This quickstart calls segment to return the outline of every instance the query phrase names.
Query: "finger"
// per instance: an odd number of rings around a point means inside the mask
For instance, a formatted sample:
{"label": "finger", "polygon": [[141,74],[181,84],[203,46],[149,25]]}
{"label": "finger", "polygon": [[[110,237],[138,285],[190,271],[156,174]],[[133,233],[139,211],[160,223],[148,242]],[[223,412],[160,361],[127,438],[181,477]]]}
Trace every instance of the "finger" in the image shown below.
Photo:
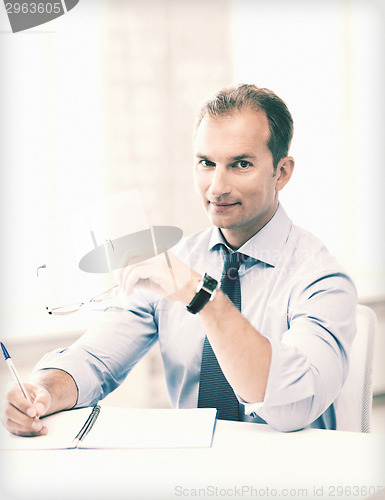
{"label": "finger", "polygon": [[46,413],[51,403],[51,395],[44,389],[27,383],[23,385],[33,403],[26,399],[21,392],[19,387],[14,385],[8,391],[2,398],[2,421],[6,428],[12,432],[21,435],[36,435],[43,432],[43,425],[37,418]]}
{"label": "finger", "polygon": [[38,417],[42,416],[46,414],[51,404],[51,396],[49,392],[42,388],[37,388],[37,390],[35,390],[35,396],[33,401],[33,405],[35,410]]}
{"label": "finger", "polygon": [[42,422],[38,419],[29,417],[16,408],[10,404],[8,404],[5,409],[2,415],[2,423],[8,430],[14,434],[26,436],[27,435],[39,435],[47,432],[42,429],[45,427]]}
{"label": "finger", "polygon": [[22,413],[27,414],[31,417],[33,417],[36,415],[36,411],[31,402],[34,398],[34,393],[27,384],[25,388],[31,400],[26,399],[17,385],[13,385],[11,389],[8,390],[3,399],[5,402],[5,404],[9,403],[13,406],[21,411]]}
{"label": "finger", "polygon": [[178,293],[188,282],[191,276],[191,269],[172,254],[165,252],[145,261],[125,268],[121,270],[119,278],[119,285],[126,295],[130,295],[135,288],[144,288],[164,297],[179,301],[183,294]]}
{"label": "finger", "polygon": [[20,436],[34,436],[47,435],[48,431],[47,427],[41,424],[40,420],[34,420],[30,426],[24,426],[7,419],[3,418],[2,423],[7,430],[13,434]]}
{"label": "finger", "polygon": [[125,273],[123,285],[126,293],[131,293],[134,288],[145,288],[161,296],[166,296],[176,291],[176,283],[174,275],[172,271],[167,264],[163,254],[133,267]]}
{"label": "finger", "polygon": [[122,276],[127,268],[131,267],[135,262],[140,260],[140,256],[138,255],[126,254],[128,255],[123,255],[123,256],[118,263],[117,269],[115,271],[115,275],[117,279],[118,282],[120,282]]}
{"label": "finger", "polygon": [[131,266],[127,268],[122,272],[121,281],[121,287],[127,295],[130,295],[136,287],[145,288],[151,288],[149,285],[149,280],[157,283],[157,264],[152,260],[154,259],[149,259],[148,261]]}
{"label": "finger", "polygon": [[124,288],[125,286],[126,281],[128,280],[129,276],[131,273],[134,266],[131,266],[127,265],[118,270],[118,283],[121,288]]}
{"label": "finger", "polygon": [[47,412],[51,402],[51,395],[44,389],[31,384],[25,383],[24,386],[28,394],[30,401],[24,397],[18,386],[13,386],[13,388],[9,390],[6,396],[7,401],[16,408],[30,417],[41,416]]}
{"label": "finger", "polygon": [[120,286],[123,290],[126,295],[130,295],[132,293],[135,286],[137,282],[141,279],[137,269],[129,268],[124,269],[121,275],[120,280]]}

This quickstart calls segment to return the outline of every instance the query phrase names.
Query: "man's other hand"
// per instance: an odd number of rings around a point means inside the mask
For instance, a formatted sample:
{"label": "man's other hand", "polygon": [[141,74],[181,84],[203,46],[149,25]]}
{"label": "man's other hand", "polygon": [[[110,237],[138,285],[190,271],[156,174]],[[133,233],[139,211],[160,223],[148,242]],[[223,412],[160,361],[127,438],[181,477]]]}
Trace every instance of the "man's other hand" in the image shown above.
{"label": "man's other hand", "polygon": [[170,252],[165,252],[157,256],[137,264],[123,267],[117,272],[117,280],[122,290],[128,295],[132,293],[135,288],[144,288],[170,300],[180,301],[188,304],[194,296],[195,290],[200,279],[200,275],[191,269],[174,255]]}

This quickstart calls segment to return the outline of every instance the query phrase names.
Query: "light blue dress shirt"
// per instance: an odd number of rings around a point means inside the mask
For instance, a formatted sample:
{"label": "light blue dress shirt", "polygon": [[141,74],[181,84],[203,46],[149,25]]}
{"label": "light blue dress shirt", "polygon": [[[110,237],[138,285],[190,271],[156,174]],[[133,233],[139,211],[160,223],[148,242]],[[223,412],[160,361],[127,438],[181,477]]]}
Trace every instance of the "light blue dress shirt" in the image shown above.
{"label": "light blue dress shirt", "polygon": [[[355,286],[337,261],[317,238],[291,222],[280,204],[272,220],[238,250],[249,257],[239,269],[242,298],[242,313],[257,330],[269,339],[272,347],[272,356],[264,402],[245,402],[240,399],[244,420],[267,423],[276,429],[287,431],[308,427],[336,428],[333,404],[347,375],[349,352],[356,329],[355,323],[357,298]],[[183,304],[165,299],[139,289],[103,314],[102,320],[88,331],[70,347],[46,354],[35,369],[54,368],[65,370],[73,377],[78,387],[77,407],[92,405],[112,391],[122,382],[133,367],[155,342],[159,341],[169,395],[173,407],[188,408],[197,406],[201,358],[205,332],[199,315],[191,315]],[[223,264],[224,240],[218,228],[214,227],[182,240],[173,252],[199,273],[207,273],[220,281]]]}

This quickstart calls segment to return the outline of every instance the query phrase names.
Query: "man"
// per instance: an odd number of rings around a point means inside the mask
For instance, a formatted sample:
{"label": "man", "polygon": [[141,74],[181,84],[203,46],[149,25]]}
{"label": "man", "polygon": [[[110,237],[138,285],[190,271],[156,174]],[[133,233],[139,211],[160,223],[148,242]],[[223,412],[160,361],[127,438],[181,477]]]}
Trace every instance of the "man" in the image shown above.
{"label": "man", "polygon": [[[196,186],[214,227],[186,239],[171,256],[172,273],[163,256],[133,266],[123,267],[120,274],[120,286],[125,295],[124,307],[107,310],[102,322],[87,332],[70,347],[47,355],[40,361],[27,386],[34,404],[28,404],[16,387],[8,393],[3,412],[3,423],[11,432],[22,435],[43,435],[47,430],[35,417],[74,407],[92,405],[119,385],[133,366],[155,342],[159,340],[171,402],[176,407],[217,406],[220,418],[264,422],[279,430],[288,431],[306,427],[337,428],[333,404],[347,375],[349,350],[355,333],[356,290],[353,283],[319,240],[290,221],[278,199],[279,193],[291,178],[295,162],[288,154],[293,131],[293,121],[285,103],[270,91],[249,84],[221,91],[201,109],[194,137],[195,155],[194,173]],[[226,271],[221,279],[224,262]]]}

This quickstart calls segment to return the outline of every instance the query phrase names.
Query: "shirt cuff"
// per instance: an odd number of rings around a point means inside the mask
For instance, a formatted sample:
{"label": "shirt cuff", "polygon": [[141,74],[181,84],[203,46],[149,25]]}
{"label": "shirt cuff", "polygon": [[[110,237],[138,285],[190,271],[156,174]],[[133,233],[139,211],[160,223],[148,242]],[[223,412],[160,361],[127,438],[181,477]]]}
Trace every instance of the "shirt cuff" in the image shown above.
{"label": "shirt cuff", "polygon": [[237,394],[237,398],[239,402],[243,405],[244,409],[244,413],[248,416],[255,417],[258,412],[258,411],[264,404],[263,400],[262,402],[249,403],[244,400],[239,396]]}

